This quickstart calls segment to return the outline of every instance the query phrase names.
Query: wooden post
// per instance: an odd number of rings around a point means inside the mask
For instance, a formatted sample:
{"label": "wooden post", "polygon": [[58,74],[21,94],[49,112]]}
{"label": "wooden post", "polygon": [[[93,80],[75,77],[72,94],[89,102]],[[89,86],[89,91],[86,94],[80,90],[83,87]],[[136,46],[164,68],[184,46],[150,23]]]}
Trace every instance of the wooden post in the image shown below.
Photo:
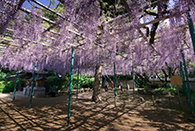
{"label": "wooden post", "polygon": [[182,110],[181,101],[180,95],[179,92],[179,88],[177,84],[177,92],[179,101],[180,107]]}
{"label": "wooden post", "polygon": [[178,85],[182,85],[183,84],[182,81],[182,77],[180,76],[175,75],[170,78],[171,80],[171,85],[176,85],[177,89],[178,99],[181,110],[182,109],[181,102],[180,94],[179,93],[179,89]]}

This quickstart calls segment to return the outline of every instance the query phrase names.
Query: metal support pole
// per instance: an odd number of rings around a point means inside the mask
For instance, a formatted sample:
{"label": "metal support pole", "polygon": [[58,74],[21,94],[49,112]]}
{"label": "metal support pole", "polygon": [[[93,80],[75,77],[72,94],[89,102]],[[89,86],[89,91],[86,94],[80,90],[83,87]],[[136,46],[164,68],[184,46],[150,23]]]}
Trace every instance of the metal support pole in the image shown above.
{"label": "metal support pole", "polygon": [[71,102],[72,88],[73,75],[73,71],[74,59],[74,49],[72,46],[72,52],[71,65],[71,73],[70,82],[69,95],[69,101],[68,114],[68,126],[70,124],[70,120],[71,110]]}
{"label": "metal support pole", "polygon": [[186,96],[186,100],[188,101],[188,96],[186,88],[186,84],[185,79],[183,66],[181,61],[180,65],[181,69],[181,74],[180,72],[182,79],[183,86],[182,84],[182,86]]}
{"label": "metal support pole", "polygon": [[78,65],[78,69],[77,80],[77,90],[76,99],[78,99],[78,94],[79,82],[79,67]]}
{"label": "metal support pole", "polygon": [[188,20],[189,26],[189,28],[190,32],[193,45],[194,51],[195,54],[195,31],[193,22],[190,10],[190,7],[189,9],[188,14],[188,18],[189,22]]}
{"label": "metal support pole", "polygon": [[31,108],[32,100],[33,93],[34,85],[35,78],[36,70],[37,62],[36,60],[34,70],[33,79],[31,91],[30,102],[29,108]]}
{"label": "metal support pole", "polygon": [[135,79],[134,68],[132,68],[133,80],[133,94],[135,97]]}
{"label": "metal support pole", "polygon": [[115,106],[116,104],[117,97],[116,86],[116,75],[115,62],[114,63],[114,90],[115,102]]}
{"label": "metal support pole", "polygon": [[183,58],[183,62],[185,71],[187,84],[189,97],[191,109],[192,114],[194,114],[194,112],[192,100],[191,95],[190,86],[189,82],[187,69],[185,59],[184,53],[182,53]]}
{"label": "metal support pole", "polygon": [[13,101],[15,100],[16,90],[18,82],[19,71],[18,69],[17,74],[15,84],[14,90]]}

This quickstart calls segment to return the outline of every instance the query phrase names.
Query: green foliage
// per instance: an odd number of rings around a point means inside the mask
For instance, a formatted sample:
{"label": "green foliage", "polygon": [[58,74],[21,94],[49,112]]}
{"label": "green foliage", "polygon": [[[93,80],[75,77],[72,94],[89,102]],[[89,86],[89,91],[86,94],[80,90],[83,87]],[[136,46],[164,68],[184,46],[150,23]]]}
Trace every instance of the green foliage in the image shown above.
{"label": "green foliage", "polygon": [[177,88],[175,87],[171,87],[168,91],[172,93],[170,94],[174,94],[177,93]]}
{"label": "green foliage", "polygon": [[101,1],[97,1],[99,2],[101,6],[100,7],[101,9],[104,13],[106,17],[109,17],[114,18],[116,16],[121,15],[128,12],[125,12],[125,10],[123,10],[123,6],[119,3],[119,0],[114,0],[116,1],[112,0],[99,0]]}
{"label": "green foliage", "polygon": [[[13,92],[14,91],[15,81],[14,80],[8,81],[6,80],[6,81],[3,81],[1,82],[1,87],[3,87],[2,93],[9,93],[9,92]],[[4,87],[3,86],[4,86]]]}
{"label": "green foliage", "polygon": [[[80,74],[80,84],[79,88],[93,88],[93,83],[95,78],[94,77],[90,77],[90,75],[86,74],[88,75]],[[78,74],[75,74],[73,78],[73,88],[75,88],[76,90],[77,86],[77,80]]]}
{"label": "green foliage", "polygon": [[161,78],[165,78],[164,74],[160,74],[159,77]]}
{"label": "green foliage", "polygon": [[[174,86],[175,87],[171,86],[169,88],[168,86],[168,91],[172,93],[170,94],[177,94],[177,88]],[[185,91],[184,91],[183,87],[179,87],[179,94],[183,96],[185,95]]]}
{"label": "green foliage", "polygon": [[47,0],[50,1],[52,5],[55,5],[55,0]]}
{"label": "green foliage", "polygon": [[184,87],[179,87],[179,92],[181,96],[185,96],[186,94],[183,88]]}
{"label": "green foliage", "polygon": [[5,79],[6,75],[4,72],[1,72],[0,75],[0,79]]}
{"label": "green foliage", "polygon": [[195,69],[192,73],[191,71],[188,76],[190,77],[188,78],[195,78]]}
{"label": "green foliage", "polygon": [[125,79],[129,80],[132,80],[134,78],[130,75],[117,75],[117,79],[120,80],[127,80]]}
{"label": "green foliage", "polygon": [[[116,77],[117,81],[122,80],[132,80],[133,79],[132,75],[116,75],[117,79]],[[114,81],[114,76],[112,76],[108,75],[108,76],[106,76],[107,81],[108,80],[110,79]],[[105,77],[104,75],[103,78]],[[109,77],[109,79],[107,78]]]}
{"label": "green foliage", "polygon": [[[57,77],[56,86],[56,90],[65,90],[69,88],[70,84],[70,75],[68,74],[64,75],[66,76],[61,77]],[[94,77],[92,77],[89,75],[80,74],[80,84],[79,88],[93,88],[93,85]],[[15,80],[9,80],[11,81],[5,80],[1,81],[0,82],[0,92],[5,93],[13,92],[15,84]],[[56,75],[55,77],[55,72],[50,72],[48,78],[47,76],[44,82],[44,87],[46,88],[46,92],[49,92],[50,87],[53,85],[55,85]],[[0,73],[0,78],[4,78],[9,75],[15,74],[17,72],[15,71],[3,70],[5,71]],[[73,89],[76,89],[77,87],[77,78],[78,74],[74,74],[76,75],[73,75]],[[24,87],[25,81],[25,79],[22,79],[21,82],[21,86]],[[6,72],[7,74],[4,73]]]}
{"label": "green foliage", "polygon": [[195,99],[195,93],[191,93],[191,97],[194,102]]}
{"label": "green foliage", "polygon": [[4,78],[7,77],[7,78],[11,75],[15,75],[17,71],[13,70],[9,70],[8,68],[2,68],[1,72],[3,76],[4,73]]}
{"label": "green foliage", "polygon": [[[65,90],[69,88],[70,84],[70,76],[71,75],[67,74],[63,77],[57,77],[56,88],[56,90]],[[80,74],[80,84],[79,89],[82,88],[93,88],[93,85],[94,77],[90,77],[89,75]],[[50,76],[46,78],[45,83],[46,92],[49,92],[50,87],[53,85],[55,85],[55,76]],[[78,74],[74,74],[76,75],[73,75],[73,80],[72,87],[73,89],[77,89],[77,84],[78,80],[77,78]]]}
{"label": "green foliage", "polygon": [[3,91],[4,86],[5,88],[4,81],[0,81],[0,93],[4,92]]}
{"label": "green foliage", "polygon": [[149,86],[153,89],[155,89],[160,87],[161,86],[157,83],[153,83]]}
{"label": "green foliage", "polygon": [[46,88],[46,92],[49,92],[50,86],[51,88],[54,84],[55,87],[55,79],[56,81],[56,90],[61,90],[65,88],[67,88],[68,80],[68,78],[66,76],[61,78],[57,77],[57,80],[55,76],[50,76],[48,77],[47,77],[45,81],[44,86]]}

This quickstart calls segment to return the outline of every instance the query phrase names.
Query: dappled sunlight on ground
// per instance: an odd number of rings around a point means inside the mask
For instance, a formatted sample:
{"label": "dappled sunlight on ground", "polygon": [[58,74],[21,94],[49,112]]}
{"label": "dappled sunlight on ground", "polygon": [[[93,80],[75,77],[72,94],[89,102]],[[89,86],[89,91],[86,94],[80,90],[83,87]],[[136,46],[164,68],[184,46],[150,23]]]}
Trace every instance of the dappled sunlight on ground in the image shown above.
{"label": "dappled sunlight on ground", "polygon": [[195,125],[189,122],[187,118],[189,118],[191,114],[186,113],[182,110],[177,108],[179,107],[177,101],[172,100],[172,108],[170,108],[170,104],[167,99],[162,98],[162,103],[156,103],[153,105],[150,96],[141,96],[145,99],[140,99],[140,95],[136,95],[135,99],[132,95],[127,95],[126,91],[118,92],[117,103],[115,108],[113,91],[110,90],[107,92],[102,91],[102,103],[97,103],[91,102],[92,92],[86,92],[79,94],[79,99],[77,100],[75,96],[73,96],[71,110],[70,126],[67,126],[68,102],[68,95],[63,95],[55,97],[39,98],[33,98],[32,104],[32,108],[29,108],[29,98],[24,98],[16,97],[16,101],[12,102],[12,96],[8,95],[4,97],[0,97],[0,130],[76,130],[80,131],[91,130],[110,130],[114,131],[129,130],[143,131],[160,130],[183,130],[190,131],[195,130]]}

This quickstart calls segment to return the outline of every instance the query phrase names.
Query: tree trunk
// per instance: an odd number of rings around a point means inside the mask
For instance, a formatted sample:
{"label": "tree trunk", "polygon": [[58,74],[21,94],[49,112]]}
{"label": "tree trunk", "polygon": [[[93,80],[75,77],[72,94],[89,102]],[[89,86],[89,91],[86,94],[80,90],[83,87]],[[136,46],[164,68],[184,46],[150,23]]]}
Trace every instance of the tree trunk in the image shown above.
{"label": "tree trunk", "polygon": [[97,102],[101,101],[101,91],[102,77],[102,65],[97,65],[95,71],[95,79],[93,85],[93,92],[92,101]]}

